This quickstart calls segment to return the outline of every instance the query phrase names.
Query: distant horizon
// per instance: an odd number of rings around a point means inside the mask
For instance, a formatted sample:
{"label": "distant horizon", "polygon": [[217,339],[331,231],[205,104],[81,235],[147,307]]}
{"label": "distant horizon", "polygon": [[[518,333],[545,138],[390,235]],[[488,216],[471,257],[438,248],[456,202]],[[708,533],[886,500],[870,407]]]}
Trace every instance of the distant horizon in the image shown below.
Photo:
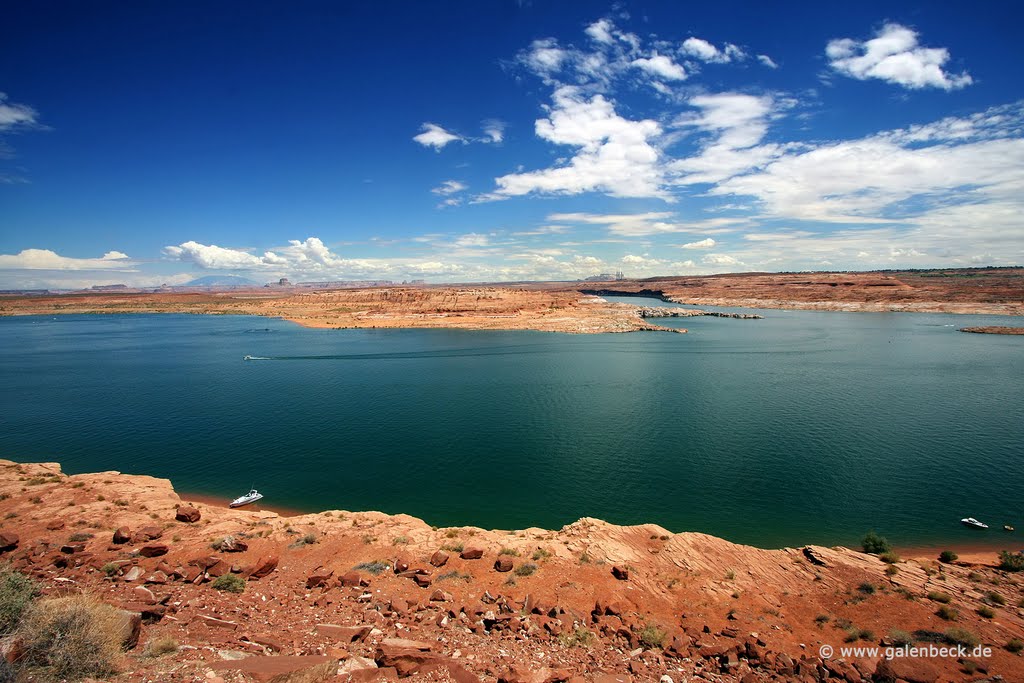
{"label": "distant horizon", "polygon": [[1024,59],[1014,30],[1024,18],[1021,5],[990,11],[909,0],[809,7],[743,2],[687,7],[665,0],[614,3],[484,3],[340,5],[316,0],[287,8],[268,2],[132,6],[61,1],[10,7],[0,28],[0,59],[11,65],[0,86],[0,289],[76,289],[120,283],[139,288],[178,285],[206,275],[235,275],[257,280],[424,280],[430,283],[568,281],[619,269],[637,278],[747,272],[860,272],[887,269],[1005,266],[1024,262]]}

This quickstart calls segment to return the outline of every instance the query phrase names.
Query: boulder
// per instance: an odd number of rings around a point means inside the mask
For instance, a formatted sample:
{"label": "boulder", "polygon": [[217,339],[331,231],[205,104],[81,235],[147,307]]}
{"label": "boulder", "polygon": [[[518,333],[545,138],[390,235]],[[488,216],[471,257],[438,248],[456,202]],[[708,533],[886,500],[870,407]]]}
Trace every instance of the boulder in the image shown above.
{"label": "boulder", "polygon": [[20,539],[18,535],[9,531],[4,530],[0,530],[0,551],[7,551],[15,549],[18,546]]}
{"label": "boulder", "polygon": [[128,543],[132,540],[132,535],[130,530],[127,526],[123,526],[116,529],[113,534],[112,543],[120,545]]}
{"label": "boulder", "polygon": [[137,645],[141,631],[142,623],[142,618],[140,613],[122,610],[119,610],[120,623],[119,626],[121,643],[124,649],[132,649]]}
{"label": "boulder", "polygon": [[429,561],[434,567],[443,567],[448,561],[450,556],[447,552],[439,549],[432,554]]}
{"label": "boulder", "polygon": [[524,666],[512,667],[508,674],[498,677],[499,683],[558,683],[569,680],[574,674],[571,670],[564,668],[551,668],[545,667],[534,669]]}
{"label": "boulder", "polygon": [[484,553],[483,549],[476,547],[469,547],[471,548],[466,548],[460,553],[460,557],[465,560],[472,560],[481,559]]}
{"label": "boulder", "polygon": [[935,683],[939,678],[941,671],[937,666],[925,658],[918,658],[900,657],[902,658],[884,659],[880,660],[874,673],[874,679],[880,681],[890,681],[901,680],[910,683]]}
{"label": "boulder", "polygon": [[86,547],[84,543],[71,543],[63,545],[60,549],[60,551],[65,554],[72,554],[84,552]]}
{"label": "boulder", "polygon": [[628,568],[616,565],[611,568],[612,575],[618,580],[625,581],[629,579],[629,572]]}
{"label": "boulder", "polygon": [[428,574],[416,574],[413,578],[416,584],[420,587],[424,588],[430,586],[432,582],[432,577]]}
{"label": "boulder", "polygon": [[165,555],[169,549],[167,545],[161,544],[148,544],[139,549],[139,554],[145,557],[150,558]]}
{"label": "boulder", "polygon": [[344,573],[339,579],[339,585],[345,587],[356,587],[361,585],[363,580],[360,572],[354,570]]}
{"label": "boulder", "polygon": [[306,584],[306,589],[325,586],[330,578],[333,576],[333,570],[322,567],[318,567],[307,577]]}
{"label": "boulder", "polygon": [[215,671],[234,671],[246,674],[250,679],[263,683],[318,683],[330,681],[336,678],[338,663],[337,659],[327,656],[311,655],[277,655],[275,656],[252,656],[233,661],[215,662],[208,666]]}
{"label": "boulder", "polygon": [[194,523],[199,521],[201,517],[201,513],[196,508],[189,506],[181,506],[177,508],[175,516],[176,521],[188,523]]}
{"label": "boulder", "polygon": [[248,546],[244,541],[236,539],[232,536],[228,536],[220,543],[220,550],[227,553],[244,552],[248,550]]}
{"label": "boulder", "polygon": [[423,642],[398,638],[388,638],[383,640],[377,649],[375,659],[378,665],[382,667],[394,667],[400,677],[405,677],[419,670],[423,665],[440,661],[444,658],[430,651],[431,645]]}
{"label": "boulder", "polygon": [[54,531],[63,529],[65,526],[65,522],[59,519],[55,519],[47,523],[46,528],[47,530]]}
{"label": "boulder", "polygon": [[127,570],[123,577],[124,581],[128,582],[132,582],[137,580],[142,577],[145,572],[142,568],[137,566],[133,566]]}
{"label": "boulder", "polygon": [[162,537],[163,533],[163,529],[159,526],[152,525],[143,527],[136,531],[134,536],[135,540],[147,541],[152,540],[156,540]]}
{"label": "boulder", "polygon": [[499,572],[510,572],[513,568],[513,562],[510,558],[502,556],[497,559],[494,564],[494,569]]}

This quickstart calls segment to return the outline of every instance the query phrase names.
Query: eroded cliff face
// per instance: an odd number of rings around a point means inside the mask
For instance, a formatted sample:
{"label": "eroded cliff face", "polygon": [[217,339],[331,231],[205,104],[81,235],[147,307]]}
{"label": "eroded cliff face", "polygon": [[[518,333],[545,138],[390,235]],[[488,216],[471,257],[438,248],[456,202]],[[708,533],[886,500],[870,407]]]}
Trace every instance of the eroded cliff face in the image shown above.
{"label": "eroded cliff face", "polygon": [[[1024,681],[1023,659],[1003,648],[1011,639],[1024,637],[1020,604],[1024,594],[1016,579],[982,563],[944,564],[923,557],[886,564],[876,557],[842,548],[757,549],[699,533],[672,533],[654,524],[623,527],[587,517],[556,531],[533,528],[508,532],[467,527],[436,529],[411,516],[336,510],[291,517],[259,509],[235,509],[178,496],[168,480],[110,472],[66,476],[56,463],[19,464],[0,460],[1,559],[40,579],[47,592],[89,591],[144,618],[140,647],[127,653],[119,680],[185,681],[300,680],[373,680],[541,681],[690,680],[868,680],[877,673],[909,680],[962,680],[967,669]],[[863,647],[885,643],[894,629],[938,640],[952,626],[969,631],[994,652],[972,663],[949,658],[920,658],[880,663],[880,656],[821,659],[818,649],[856,636]],[[185,647],[160,658],[139,654],[147,641],[169,636]],[[239,576],[246,588],[239,595],[213,589],[214,580],[225,575]],[[934,597],[941,592],[958,612],[955,623],[939,618]],[[996,614],[988,619],[975,611],[987,604]]]}

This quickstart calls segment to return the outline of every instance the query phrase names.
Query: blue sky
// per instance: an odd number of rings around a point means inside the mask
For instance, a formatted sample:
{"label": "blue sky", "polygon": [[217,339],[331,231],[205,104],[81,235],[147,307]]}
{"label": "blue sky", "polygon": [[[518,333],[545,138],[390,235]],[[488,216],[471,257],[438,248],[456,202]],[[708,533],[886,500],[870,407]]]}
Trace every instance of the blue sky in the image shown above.
{"label": "blue sky", "polygon": [[681,3],[533,2],[414,3],[23,3],[6,9],[0,41],[0,288],[182,283],[200,275],[237,274],[257,280],[422,279],[435,282],[570,279],[619,270],[635,277],[739,271],[1012,265],[1024,263],[1024,56],[1017,33],[1024,11],[1013,3]]}

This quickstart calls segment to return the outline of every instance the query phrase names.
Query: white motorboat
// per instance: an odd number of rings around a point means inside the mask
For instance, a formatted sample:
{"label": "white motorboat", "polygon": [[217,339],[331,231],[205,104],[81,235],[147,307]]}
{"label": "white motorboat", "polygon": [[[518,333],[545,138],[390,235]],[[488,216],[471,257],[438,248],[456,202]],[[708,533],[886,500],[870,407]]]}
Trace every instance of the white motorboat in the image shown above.
{"label": "white motorboat", "polygon": [[989,529],[988,525],[987,525],[972,517],[961,519],[961,523],[969,527],[981,529]]}
{"label": "white motorboat", "polygon": [[259,493],[256,489],[251,489],[248,493],[233,500],[229,505],[232,508],[243,506],[253,503],[263,498],[263,495]]}

